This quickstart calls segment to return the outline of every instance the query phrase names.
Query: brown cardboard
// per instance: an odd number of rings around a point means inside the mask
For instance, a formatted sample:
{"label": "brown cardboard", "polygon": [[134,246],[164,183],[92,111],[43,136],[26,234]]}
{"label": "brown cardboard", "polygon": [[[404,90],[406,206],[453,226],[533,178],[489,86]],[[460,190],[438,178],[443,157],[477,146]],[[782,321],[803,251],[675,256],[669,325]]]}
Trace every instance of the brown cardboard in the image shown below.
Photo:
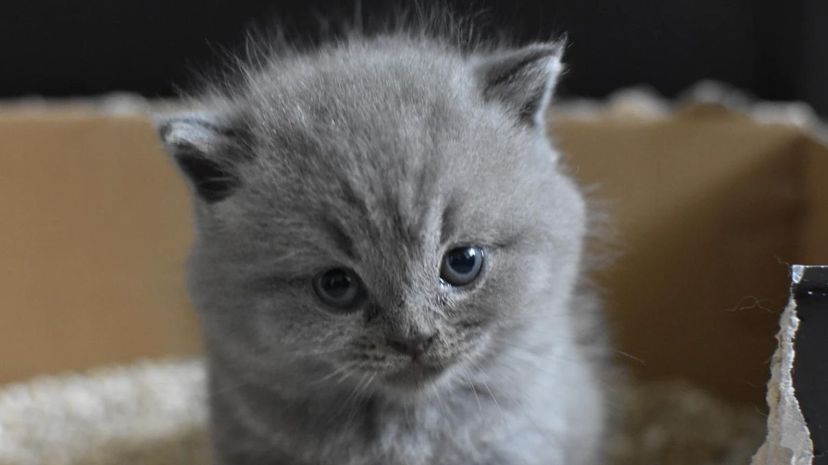
{"label": "brown cardboard", "polygon": [[[599,274],[615,329],[618,350],[631,356],[622,358],[636,374],[646,378],[683,377],[728,397],[761,405],[780,307],[785,303],[787,263],[828,261],[828,250],[821,240],[828,232],[828,217],[823,207],[828,195],[816,172],[826,170],[827,150],[802,130],[789,124],[761,125],[746,116],[716,105],[688,105],[669,115],[646,118],[593,109],[586,118],[570,112],[555,117],[552,128],[577,178],[591,187],[592,197],[610,205],[616,234],[607,247],[622,252],[612,265]],[[108,116],[96,108],[49,106],[32,113],[20,107],[0,111],[0,213],[0,383],[37,375],[163,355],[189,354],[198,350],[196,325],[184,291],[183,267],[190,236],[189,206],[185,189],[160,150],[147,118],[136,115]]]}
{"label": "brown cardboard", "polygon": [[802,238],[796,262],[815,265],[828,263],[828,179],[828,153],[826,153],[826,145],[822,145],[812,140],[808,140],[804,145],[804,149],[807,155],[804,172],[806,187],[808,195],[806,211],[806,215],[802,229]]}
{"label": "brown cardboard", "polygon": [[186,193],[155,142],[153,129],[145,116],[107,116],[102,113],[56,108],[36,113],[9,111],[0,113],[0,265],[0,382],[23,379],[35,375],[149,357],[194,352],[195,326],[183,289],[182,267],[191,232]]}
{"label": "brown cardboard", "polygon": [[828,153],[799,129],[790,125],[759,125],[746,116],[716,105],[687,105],[670,116],[653,119],[614,116],[610,113],[588,119],[557,117],[553,128],[580,181],[598,186],[593,197],[610,200],[617,236],[612,243],[620,248],[621,257],[600,276],[616,335],[618,349],[641,360],[628,364],[636,374],[646,378],[688,378],[731,399],[748,400],[761,405],[779,312],[786,302],[787,264],[798,259],[828,260],[816,238],[826,231],[822,214],[815,214],[824,193],[808,167],[823,163]]}

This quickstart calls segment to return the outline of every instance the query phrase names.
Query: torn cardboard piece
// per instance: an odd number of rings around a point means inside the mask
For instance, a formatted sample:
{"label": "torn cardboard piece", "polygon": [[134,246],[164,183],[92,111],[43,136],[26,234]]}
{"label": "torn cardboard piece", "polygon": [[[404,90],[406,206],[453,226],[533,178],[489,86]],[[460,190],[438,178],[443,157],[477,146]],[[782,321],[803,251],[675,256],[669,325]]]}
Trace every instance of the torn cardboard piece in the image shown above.
{"label": "torn cardboard piece", "polygon": [[[780,319],[780,329],[777,335],[778,347],[771,360],[771,379],[768,385],[767,401],[770,411],[767,423],[768,431],[766,441],[753,458],[752,465],[823,465],[828,463],[828,455],[814,447],[814,439],[825,442],[825,422],[828,416],[825,386],[828,382],[824,348],[828,343],[825,338],[825,328],[813,327],[828,322],[828,267],[812,267],[794,264],[791,274],[791,298]],[[817,435],[812,436],[812,428]]]}

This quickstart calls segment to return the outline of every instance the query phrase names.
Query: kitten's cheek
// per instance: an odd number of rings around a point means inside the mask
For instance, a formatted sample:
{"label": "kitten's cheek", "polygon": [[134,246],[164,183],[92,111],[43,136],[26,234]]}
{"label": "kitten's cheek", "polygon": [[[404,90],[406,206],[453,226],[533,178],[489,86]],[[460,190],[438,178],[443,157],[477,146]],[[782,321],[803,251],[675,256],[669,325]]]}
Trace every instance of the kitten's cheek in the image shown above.
{"label": "kitten's cheek", "polygon": [[466,343],[462,347],[461,359],[463,363],[471,361],[472,362],[477,362],[482,357],[493,349],[493,341],[489,332],[481,332],[467,339]]}

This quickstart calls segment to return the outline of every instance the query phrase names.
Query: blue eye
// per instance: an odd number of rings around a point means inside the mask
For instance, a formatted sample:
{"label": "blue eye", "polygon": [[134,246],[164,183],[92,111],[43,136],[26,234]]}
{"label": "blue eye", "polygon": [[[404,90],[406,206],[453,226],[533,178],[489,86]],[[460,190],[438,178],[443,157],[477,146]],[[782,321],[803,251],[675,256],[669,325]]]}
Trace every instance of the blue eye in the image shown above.
{"label": "blue eye", "polygon": [[353,271],[341,268],[335,268],[319,274],[314,278],[313,283],[314,291],[322,302],[331,307],[341,310],[349,310],[356,306],[361,300],[363,294],[361,284],[359,279]]}
{"label": "blue eye", "polygon": [[465,246],[452,249],[445,254],[442,261],[440,273],[441,279],[448,284],[457,287],[468,285],[478,277],[481,271],[483,263],[483,248],[472,246]]}

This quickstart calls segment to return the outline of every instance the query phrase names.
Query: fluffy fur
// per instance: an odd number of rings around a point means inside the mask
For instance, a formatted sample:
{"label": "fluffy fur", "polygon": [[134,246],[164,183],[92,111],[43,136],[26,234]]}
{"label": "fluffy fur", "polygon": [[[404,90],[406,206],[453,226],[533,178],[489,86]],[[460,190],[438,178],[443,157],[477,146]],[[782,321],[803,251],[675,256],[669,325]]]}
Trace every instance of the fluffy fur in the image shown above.
{"label": "fluffy fur", "polygon": [[[439,40],[392,34],[366,39],[354,38],[307,53],[275,55],[244,71],[242,83],[201,99],[202,112],[176,116],[159,123],[162,140],[192,187],[198,231],[190,263],[190,292],[202,319],[209,365],[210,394],[215,462],[220,465],[299,464],[375,465],[586,465],[596,463],[605,422],[604,393],[599,379],[601,347],[585,334],[596,309],[578,290],[586,222],[586,204],[545,135],[543,118],[561,68],[559,44],[541,43],[521,48],[463,52]],[[365,304],[350,314],[330,310],[313,294],[312,277],[335,266],[354,270],[366,288]],[[482,276],[466,288],[449,288],[438,279],[444,252],[459,245],[480,245],[486,252]],[[387,347],[387,338],[400,335],[436,334],[432,346],[418,362]]]}

